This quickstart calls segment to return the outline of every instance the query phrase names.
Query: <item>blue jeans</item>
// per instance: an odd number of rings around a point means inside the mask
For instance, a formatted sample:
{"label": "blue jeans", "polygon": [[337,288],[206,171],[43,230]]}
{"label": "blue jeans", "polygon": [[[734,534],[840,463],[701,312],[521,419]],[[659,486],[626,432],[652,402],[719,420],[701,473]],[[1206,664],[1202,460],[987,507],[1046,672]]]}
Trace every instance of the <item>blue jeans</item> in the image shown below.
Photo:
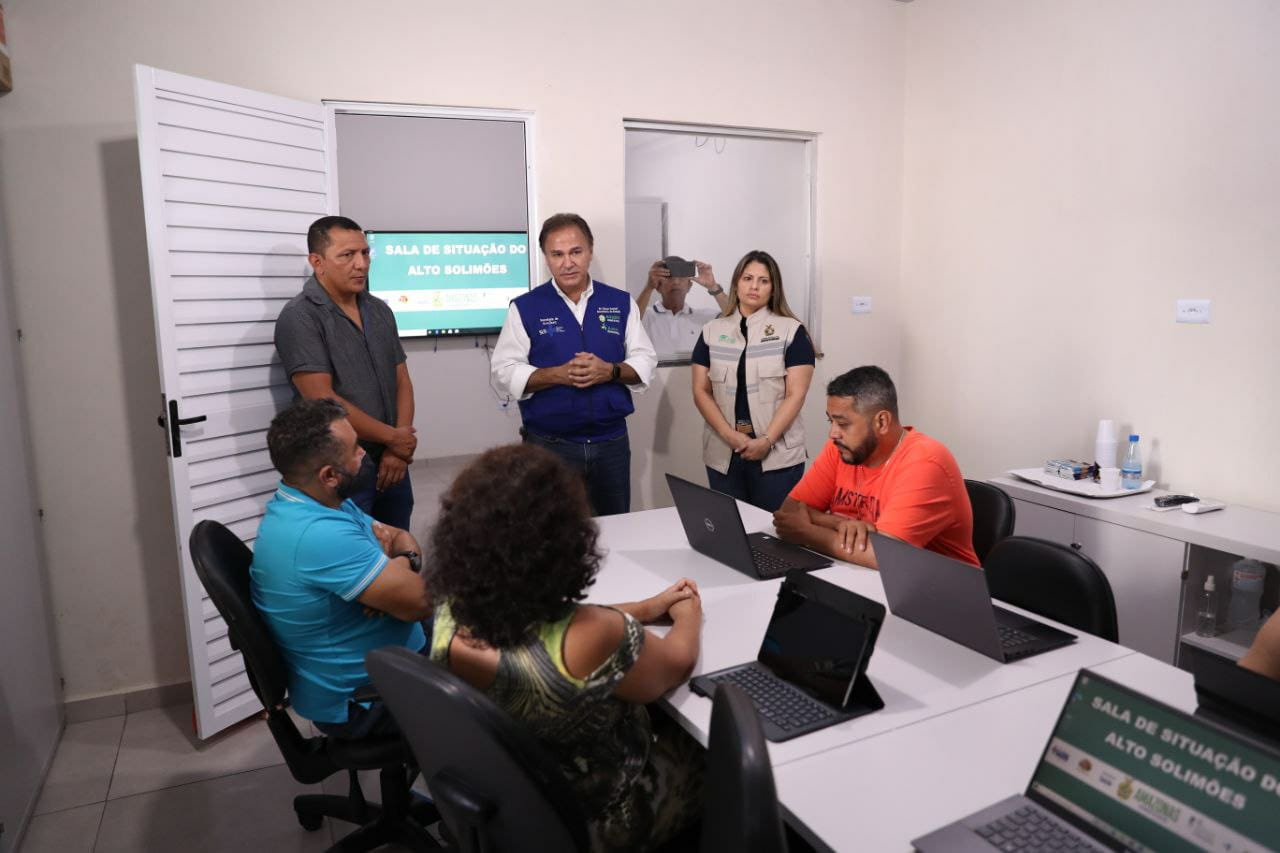
{"label": "blue jeans", "polygon": [[767,472],[762,470],[762,462],[744,460],[736,452],[732,457],[727,475],[707,467],[709,488],[729,495],[771,512],[776,511],[790,492],[800,481],[804,472],[804,463]]}
{"label": "blue jeans", "polygon": [[355,489],[350,496],[359,508],[379,522],[405,530],[409,529],[414,501],[412,486],[408,471],[399,483],[382,491],[376,490],[377,465],[372,454],[366,454],[356,481]]}
{"label": "blue jeans", "polygon": [[630,452],[628,435],[624,434],[617,438],[598,442],[580,443],[558,438],[543,436],[522,430],[523,440],[527,443],[542,446],[559,456],[582,475],[586,484],[589,502],[596,516],[626,513],[630,511]]}

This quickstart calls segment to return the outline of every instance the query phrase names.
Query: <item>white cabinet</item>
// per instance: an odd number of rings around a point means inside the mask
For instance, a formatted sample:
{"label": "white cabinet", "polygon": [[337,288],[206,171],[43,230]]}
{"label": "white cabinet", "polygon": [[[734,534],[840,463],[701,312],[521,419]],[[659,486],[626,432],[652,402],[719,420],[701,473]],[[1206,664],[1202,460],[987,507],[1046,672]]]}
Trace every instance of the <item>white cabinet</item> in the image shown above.
{"label": "white cabinet", "polygon": [[1076,516],[1069,512],[1044,506],[1024,500],[1014,499],[1015,513],[1015,523],[1014,534],[1020,536],[1030,536],[1064,544],[1071,544],[1074,540],[1074,523]]}
{"label": "white cabinet", "polygon": [[[1256,629],[1251,625],[1232,630],[1220,624],[1221,635],[1205,638],[1194,634],[1196,597],[1209,574],[1215,575],[1222,620],[1228,606],[1233,563],[1243,556],[1280,566],[1280,514],[1235,505],[1221,512],[1197,515],[1180,512],[1152,512],[1149,507],[1156,492],[1096,501],[1045,488],[1009,477],[996,477],[990,481],[1012,497],[1016,513],[1015,534],[1042,538],[1076,547],[1096,561],[1110,582],[1117,605],[1120,643],[1164,661],[1188,667],[1188,652],[1199,651],[1236,659],[1247,650]],[[1280,573],[1273,568],[1268,573],[1262,600],[1263,613],[1280,609]]]}
{"label": "white cabinet", "polygon": [[1180,579],[1187,543],[1111,523],[1076,515],[1074,522],[1074,543],[1101,568],[1109,580],[1116,603],[1120,643],[1170,664],[1174,663],[1179,629],[1181,588]]}
{"label": "white cabinet", "polygon": [[1181,589],[1180,578],[1186,546],[1184,542],[1083,516],[1015,497],[1015,535],[1038,537],[1076,548],[1096,562],[1109,581],[1116,603],[1120,644],[1169,663],[1175,662],[1179,626]]}

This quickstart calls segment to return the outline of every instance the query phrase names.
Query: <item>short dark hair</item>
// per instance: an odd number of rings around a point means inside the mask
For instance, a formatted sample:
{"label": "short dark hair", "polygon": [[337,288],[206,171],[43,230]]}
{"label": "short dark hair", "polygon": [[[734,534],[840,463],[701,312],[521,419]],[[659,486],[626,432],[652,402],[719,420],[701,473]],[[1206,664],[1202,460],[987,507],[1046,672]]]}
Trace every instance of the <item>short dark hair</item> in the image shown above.
{"label": "short dark hair", "polygon": [[593,248],[594,242],[592,231],[584,218],[575,213],[557,213],[546,219],[542,225],[539,235],[539,244],[540,250],[545,251],[545,243],[550,234],[568,227],[577,227],[586,238],[589,248]]}
{"label": "short dark hair", "polygon": [[307,242],[308,252],[312,254],[323,254],[331,243],[330,231],[335,228],[342,230],[355,231],[363,233],[363,229],[353,220],[347,217],[334,215],[322,217],[311,224],[307,233]]}
{"label": "short dark hair", "polygon": [[441,500],[441,508],[431,539],[425,574],[432,596],[447,600],[456,622],[477,639],[498,649],[520,645],[532,627],[561,620],[583,599],[598,570],[601,555],[597,548],[598,530],[591,516],[582,478],[559,457],[536,445],[516,444],[491,449],[466,466]]}
{"label": "short dark hair", "polygon": [[896,420],[898,416],[898,403],[896,389],[888,373],[878,366],[868,365],[855,368],[835,378],[828,383],[827,396],[854,398],[856,410],[863,414],[868,414],[887,409]]}
{"label": "short dark hair", "polygon": [[287,481],[305,482],[324,465],[340,465],[342,461],[343,447],[330,428],[333,422],[346,417],[347,411],[343,403],[331,398],[299,399],[274,417],[268,430],[267,441],[270,458],[274,466]]}

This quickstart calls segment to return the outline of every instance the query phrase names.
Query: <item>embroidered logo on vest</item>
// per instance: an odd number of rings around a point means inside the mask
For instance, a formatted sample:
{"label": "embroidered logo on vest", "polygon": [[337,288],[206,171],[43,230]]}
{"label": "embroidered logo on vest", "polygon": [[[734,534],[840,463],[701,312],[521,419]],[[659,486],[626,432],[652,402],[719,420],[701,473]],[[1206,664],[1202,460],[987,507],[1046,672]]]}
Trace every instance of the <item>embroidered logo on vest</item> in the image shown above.
{"label": "embroidered logo on vest", "polygon": [[765,336],[773,335],[775,331],[773,325],[770,324],[765,326],[763,332]]}
{"label": "embroidered logo on vest", "polygon": [[539,322],[542,327],[538,329],[538,335],[548,335],[563,334],[565,330],[564,326],[558,324],[556,318],[539,318]]}

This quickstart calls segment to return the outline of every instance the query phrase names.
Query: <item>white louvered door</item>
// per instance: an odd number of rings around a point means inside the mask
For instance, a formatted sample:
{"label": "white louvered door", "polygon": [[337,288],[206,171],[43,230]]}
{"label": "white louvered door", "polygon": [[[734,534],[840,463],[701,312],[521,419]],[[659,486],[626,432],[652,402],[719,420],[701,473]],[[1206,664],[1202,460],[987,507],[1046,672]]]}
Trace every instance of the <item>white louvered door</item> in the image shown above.
{"label": "white louvered door", "polygon": [[195,702],[197,735],[204,739],[260,709],[238,653],[231,651],[225,626],[196,577],[186,546],[191,529],[202,519],[217,519],[251,546],[262,514],[278,480],[265,447],[265,432],[274,413],[289,402],[292,392],[273,346],[274,321],[283,305],[299,291],[309,271],[304,237],[309,223],[332,210],[328,135],[322,105],[296,101],[137,65],[136,102],[141,172],[166,431],[169,435],[169,468]]}

